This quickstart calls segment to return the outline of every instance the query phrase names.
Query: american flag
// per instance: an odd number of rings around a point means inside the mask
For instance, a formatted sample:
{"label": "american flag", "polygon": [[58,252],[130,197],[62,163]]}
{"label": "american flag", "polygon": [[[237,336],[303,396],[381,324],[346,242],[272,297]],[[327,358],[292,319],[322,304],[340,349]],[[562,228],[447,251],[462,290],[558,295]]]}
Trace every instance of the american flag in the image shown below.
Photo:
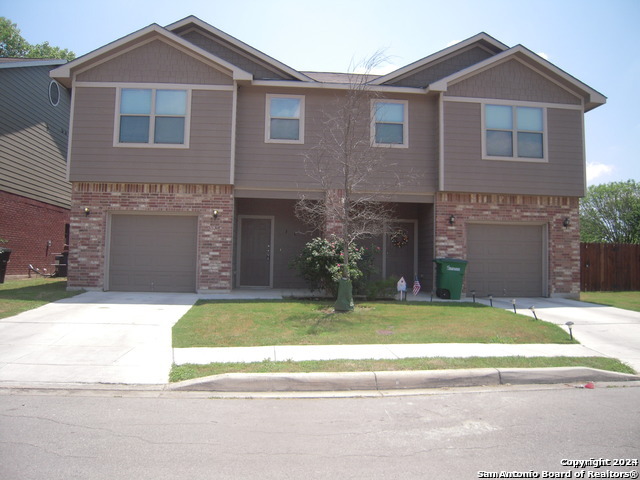
{"label": "american flag", "polygon": [[416,275],[415,280],[413,286],[413,292],[414,296],[417,296],[421,288],[421,286],[418,280],[418,278]]}

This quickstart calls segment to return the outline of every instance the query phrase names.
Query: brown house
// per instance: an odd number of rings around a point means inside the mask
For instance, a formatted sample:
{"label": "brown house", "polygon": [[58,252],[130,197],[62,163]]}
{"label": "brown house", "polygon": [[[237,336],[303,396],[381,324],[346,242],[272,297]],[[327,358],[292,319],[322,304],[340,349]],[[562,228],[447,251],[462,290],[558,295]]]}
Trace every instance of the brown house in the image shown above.
{"label": "brown house", "polygon": [[[303,158],[322,128],[320,112],[348,89],[344,75],[296,71],[196,18],[189,17],[164,28],[154,24],[54,70],[51,76],[72,90],[72,113],[69,149],[69,178],[72,183],[71,239],[69,287],[114,290],[214,292],[241,287],[293,288],[305,286],[288,264],[308,239],[294,213],[294,204],[301,194],[320,196],[319,188],[306,173]],[[378,265],[382,275],[420,276],[426,289],[431,288],[434,258],[453,257],[469,260],[466,289],[479,295],[540,296],[575,296],[579,291],[579,243],[578,200],[585,192],[584,113],[606,102],[604,96],[520,45],[511,48],[482,33],[385,76],[369,79],[370,87],[380,95],[371,106],[371,143],[385,151],[398,176],[413,180],[390,196],[408,241],[399,248],[383,237]]]}

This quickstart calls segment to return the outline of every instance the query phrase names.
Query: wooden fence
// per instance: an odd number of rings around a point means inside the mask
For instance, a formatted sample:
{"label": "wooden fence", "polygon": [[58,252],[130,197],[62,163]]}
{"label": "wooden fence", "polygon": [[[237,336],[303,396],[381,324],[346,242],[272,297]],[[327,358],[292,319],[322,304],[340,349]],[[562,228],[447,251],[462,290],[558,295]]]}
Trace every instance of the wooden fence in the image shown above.
{"label": "wooden fence", "polygon": [[581,291],[640,291],[640,245],[634,244],[613,244],[591,243],[581,243]]}

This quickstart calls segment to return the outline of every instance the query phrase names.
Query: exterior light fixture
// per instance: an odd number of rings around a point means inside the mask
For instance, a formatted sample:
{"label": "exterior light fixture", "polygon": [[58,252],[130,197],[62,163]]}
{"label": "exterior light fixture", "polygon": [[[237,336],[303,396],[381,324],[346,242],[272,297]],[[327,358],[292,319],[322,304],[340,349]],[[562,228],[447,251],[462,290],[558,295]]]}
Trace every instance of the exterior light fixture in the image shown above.
{"label": "exterior light fixture", "polygon": [[219,213],[217,209],[214,209],[213,212],[213,218],[216,219],[218,218]]}
{"label": "exterior light fixture", "polygon": [[452,215],[449,217],[449,221],[450,225],[453,225],[455,222],[455,217],[456,216]]}
{"label": "exterior light fixture", "polygon": [[516,299],[512,299],[512,304],[514,312],[515,313],[517,313],[516,308]]}
{"label": "exterior light fixture", "polygon": [[86,208],[85,206],[84,211],[85,216],[89,216],[90,212],[90,210],[87,206]]}
{"label": "exterior light fixture", "polygon": [[492,306],[493,308],[493,298],[492,294],[489,294],[488,296],[489,298],[491,308]]}
{"label": "exterior light fixture", "polygon": [[572,331],[572,327],[574,324],[574,322],[570,321],[569,321],[564,324],[568,327],[570,335],[570,339],[573,340]]}
{"label": "exterior light fixture", "polygon": [[569,217],[566,217],[563,222],[563,225],[565,228],[569,227],[570,223],[570,221]]}
{"label": "exterior light fixture", "polygon": [[473,303],[476,303],[476,294],[475,290],[473,290],[471,291],[473,299]]}
{"label": "exterior light fixture", "polygon": [[535,306],[532,305],[530,308],[530,310],[531,310],[533,314],[535,319],[538,320],[535,310]]}

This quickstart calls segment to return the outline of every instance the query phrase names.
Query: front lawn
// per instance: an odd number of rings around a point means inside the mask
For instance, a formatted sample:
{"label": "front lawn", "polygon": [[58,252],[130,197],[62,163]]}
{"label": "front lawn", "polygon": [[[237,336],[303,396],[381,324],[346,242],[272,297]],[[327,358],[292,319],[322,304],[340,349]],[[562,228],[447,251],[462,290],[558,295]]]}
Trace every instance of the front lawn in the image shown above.
{"label": "front lawn", "polygon": [[0,318],[4,318],[16,315],[22,312],[36,308],[51,302],[70,297],[83,293],[82,291],[66,291],[67,282],[65,278],[30,278],[32,279],[10,280],[0,285]]}
{"label": "front lawn", "polygon": [[262,300],[246,301],[218,301],[200,300],[173,328],[173,344],[174,348],[195,347],[226,347],[280,345],[388,344],[396,343],[575,343],[563,329],[555,325],[503,310],[472,303],[374,302],[358,303],[354,312],[334,314],[331,303],[299,300],[266,301]]}
{"label": "front lawn", "polygon": [[640,312],[640,291],[627,291],[625,292],[581,292],[580,299],[582,301],[599,304]]}

